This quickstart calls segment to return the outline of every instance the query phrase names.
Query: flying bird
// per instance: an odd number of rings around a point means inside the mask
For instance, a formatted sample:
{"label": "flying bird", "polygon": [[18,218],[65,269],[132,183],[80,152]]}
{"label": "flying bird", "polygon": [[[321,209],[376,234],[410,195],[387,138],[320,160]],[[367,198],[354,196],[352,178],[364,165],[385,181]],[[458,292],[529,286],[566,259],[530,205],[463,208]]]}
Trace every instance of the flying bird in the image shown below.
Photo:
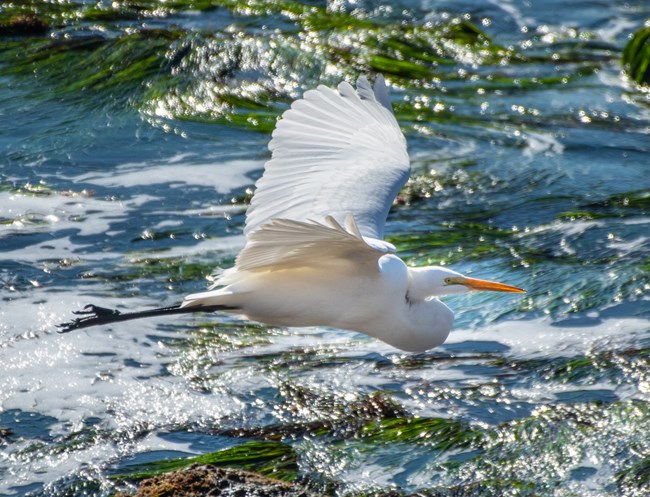
{"label": "flying bird", "polygon": [[405,138],[394,115],[383,76],[378,76],[372,87],[364,76],[358,79],[356,90],[346,81],[334,89],[322,85],[308,91],[286,111],[278,122],[268,146],[272,154],[264,169],[247,212],[244,231],[246,242],[233,267],[224,271],[209,291],[188,295],[179,305],[128,313],[91,305],[75,313],[82,316],[60,326],[61,333],[96,325],[145,317],[193,312],[222,311],[242,315],[251,320],[278,326],[326,326],[364,333],[405,351],[421,352],[442,344],[448,336],[454,319],[453,312],[437,297],[477,290],[525,292],[511,285],[467,277],[445,267],[408,267],[396,254],[396,247],[383,239],[384,227],[391,204],[410,176],[410,163]]}

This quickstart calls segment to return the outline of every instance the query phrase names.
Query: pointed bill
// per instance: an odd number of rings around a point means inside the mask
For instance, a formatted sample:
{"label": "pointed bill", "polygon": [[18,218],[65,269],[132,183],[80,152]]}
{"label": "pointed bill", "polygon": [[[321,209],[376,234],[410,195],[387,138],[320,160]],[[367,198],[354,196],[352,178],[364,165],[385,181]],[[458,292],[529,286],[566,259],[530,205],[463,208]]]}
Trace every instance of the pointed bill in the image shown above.
{"label": "pointed bill", "polygon": [[454,283],[463,285],[472,290],[483,291],[497,291],[502,292],[525,293],[526,291],[520,288],[502,283],[466,277],[456,278]]}

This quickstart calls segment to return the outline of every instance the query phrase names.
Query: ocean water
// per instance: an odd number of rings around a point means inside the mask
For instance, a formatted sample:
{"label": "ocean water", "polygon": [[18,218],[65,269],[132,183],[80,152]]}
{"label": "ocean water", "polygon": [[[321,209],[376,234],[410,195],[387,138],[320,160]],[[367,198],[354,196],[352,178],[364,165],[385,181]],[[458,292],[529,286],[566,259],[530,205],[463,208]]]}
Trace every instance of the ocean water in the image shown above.
{"label": "ocean water", "polygon": [[[46,33],[0,39],[0,431],[0,495],[109,495],[129,484],[110,478],[136,464],[207,453],[261,439],[264,428],[274,427],[295,453],[300,480],[337,496],[394,490],[405,494],[427,490],[441,495],[650,496],[650,103],[648,92],[626,79],[619,57],[629,35],[650,17],[648,2],[464,1],[404,1],[388,5],[375,2],[179,2],[169,6],[152,2],[51,4],[32,2],[6,8],[1,18],[33,11],[49,24]],[[413,178],[389,215],[387,237],[411,265],[443,264],[461,272],[526,288],[527,295],[473,294],[444,299],[457,315],[448,343],[424,354],[406,354],[359,333],[323,328],[285,329],[263,326],[226,315],[197,315],[127,322],[60,335],[55,327],[88,303],[126,310],[178,303],[185,294],[204,290],[216,269],[229,267],[244,242],[242,231],[247,200],[269,154],[266,147],[276,117],[307,88],[384,72],[413,163]],[[395,408],[392,414],[377,414],[366,406],[379,396]],[[307,427],[335,417],[335,428],[314,434]],[[457,433],[434,431],[433,419]],[[421,431],[394,429],[406,420]]]}

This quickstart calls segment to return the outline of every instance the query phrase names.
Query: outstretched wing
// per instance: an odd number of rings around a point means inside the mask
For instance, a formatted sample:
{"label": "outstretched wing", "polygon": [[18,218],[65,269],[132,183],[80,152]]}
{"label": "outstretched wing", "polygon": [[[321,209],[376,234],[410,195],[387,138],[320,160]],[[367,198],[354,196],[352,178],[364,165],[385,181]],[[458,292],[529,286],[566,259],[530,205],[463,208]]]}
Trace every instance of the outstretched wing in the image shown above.
{"label": "outstretched wing", "polygon": [[342,224],[349,214],[353,215],[360,231],[366,237],[382,239],[385,221],[394,198],[409,177],[410,168],[405,139],[393,114],[383,77],[378,76],[373,89],[364,77],[359,78],[356,91],[349,83],[343,82],[334,90],[324,86],[308,91],[285,112],[276,127],[269,145],[273,157],[267,163],[247,213],[245,233],[248,237],[267,222],[279,218],[299,221],[322,220],[329,215]]}
{"label": "outstretched wing", "polygon": [[337,264],[348,263],[359,269],[378,270],[377,261],[383,254],[395,252],[395,247],[389,243],[362,236],[352,216],[347,216],[345,228],[330,216],[326,216],[324,223],[279,219],[272,220],[250,234],[246,246],[237,257],[236,264],[237,271],[279,270],[289,268],[323,266],[329,263]]}

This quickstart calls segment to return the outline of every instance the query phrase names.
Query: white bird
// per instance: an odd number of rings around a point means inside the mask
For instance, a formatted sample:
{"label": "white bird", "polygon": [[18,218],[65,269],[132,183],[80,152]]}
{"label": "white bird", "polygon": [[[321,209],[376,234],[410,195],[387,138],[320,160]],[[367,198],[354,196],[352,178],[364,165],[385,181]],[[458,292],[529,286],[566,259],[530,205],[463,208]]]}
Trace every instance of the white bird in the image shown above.
{"label": "white bird", "polygon": [[326,326],[364,333],[405,351],[421,352],[442,344],[448,336],[455,315],[437,297],[477,290],[525,292],[520,288],[500,283],[470,278],[443,267],[408,267],[396,254],[396,247],[383,240],[384,225],[393,200],[411,174],[406,141],[395,118],[383,77],[378,76],[372,88],[365,77],[358,78],[356,91],[348,82],[340,83],[336,90],[323,86],[308,91],[285,112],[274,130],[269,146],[272,153],[247,211],[245,228],[246,242],[233,267],[223,272],[210,291],[188,295],[180,305],[125,314],[91,305],[76,314],[87,314],[61,326],[63,332],[94,325],[163,314],[219,310],[243,315],[248,319],[279,326]]}

